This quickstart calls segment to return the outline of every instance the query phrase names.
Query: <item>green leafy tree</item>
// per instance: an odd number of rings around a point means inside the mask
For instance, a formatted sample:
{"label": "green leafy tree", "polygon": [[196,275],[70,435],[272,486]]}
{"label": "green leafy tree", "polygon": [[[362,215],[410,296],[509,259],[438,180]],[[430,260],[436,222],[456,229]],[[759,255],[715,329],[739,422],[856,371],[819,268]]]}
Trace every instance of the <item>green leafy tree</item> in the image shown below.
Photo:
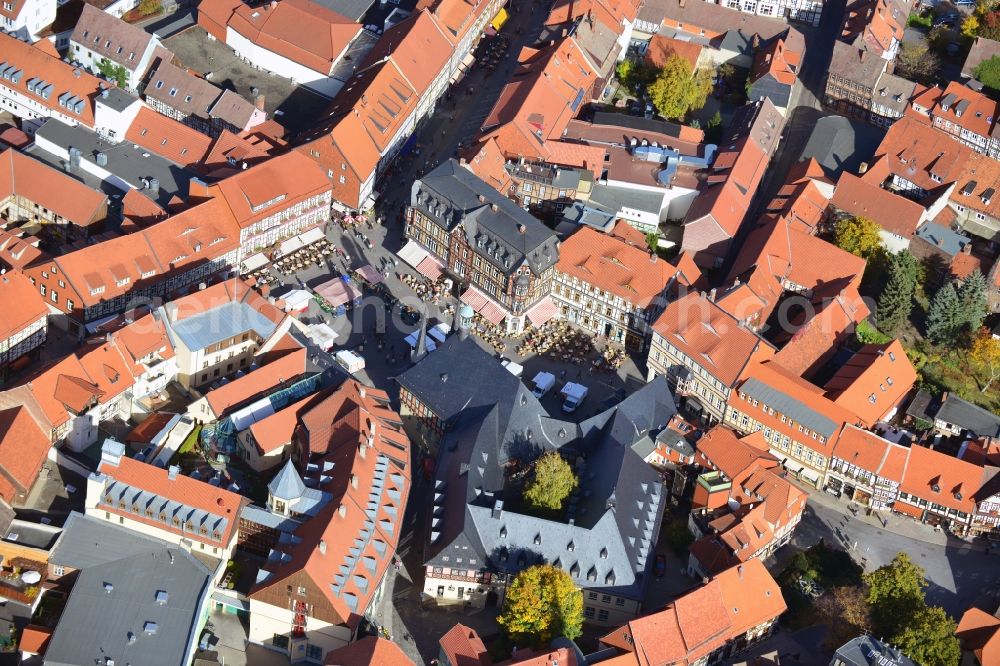
{"label": "green leafy tree", "polygon": [[912,310],[918,271],[917,262],[911,253],[905,251],[889,255],[887,263],[887,277],[878,300],[878,325],[882,331],[891,335],[896,335],[907,321]]}
{"label": "green leafy tree", "polygon": [[656,252],[659,246],[659,236],[656,232],[647,233],[645,238],[648,247],[651,251]]}
{"label": "green leafy tree", "polygon": [[128,79],[128,72],[123,66],[113,63],[103,57],[97,66],[100,73],[108,80],[116,83],[121,89],[126,86]]}
{"label": "green leafy tree", "polygon": [[856,216],[842,219],[835,224],[834,231],[834,241],[837,246],[846,251],[866,259],[873,257],[881,249],[880,226],[868,217]]}
{"label": "green leafy tree", "polygon": [[554,510],[560,509],[564,500],[578,486],[578,479],[567,462],[557,452],[551,451],[538,458],[534,463],[531,477],[524,491],[524,498],[535,508]]}
{"label": "green leafy tree", "polygon": [[961,651],[959,641],[955,635],[956,623],[941,607],[921,606],[909,616],[905,627],[891,639],[907,656],[922,666],[958,666],[961,658]]}
{"label": "green leafy tree", "polygon": [[988,311],[987,280],[980,270],[975,270],[964,280],[958,290],[958,297],[960,305],[960,318],[963,326],[967,326],[972,331],[979,329]]}
{"label": "green leafy tree", "polygon": [[690,63],[681,56],[675,54],[668,57],[656,78],[647,88],[651,101],[660,115],[672,119],[682,118],[689,112],[703,107],[711,89],[711,74],[706,70],[700,70],[692,75]]}
{"label": "green leafy tree", "polygon": [[926,335],[934,344],[949,344],[955,341],[963,325],[962,309],[957,290],[954,283],[949,281],[940,288],[932,299],[928,312],[926,324]]}
{"label": "green leafy tree", "polygon": [[629,58],[619,63],[617,67],[616,72],[619,82],[628,89],[634,92],[638,92],[654,80],[657,74],[657,70],[648,63],[641,60],[636,60]]}
{"label": "green leafy tree", "polygon": [[973,72],[975,78],[987,87],[1000,92],[1000,57],[994,56],[978,64]]}
{"label": "green leafy tree", "polygon": [[868,588],[868,602],[871,607],[873,626],[876,634],[887,636],[896,635],[906,628],[907,620],[914,609],[919,609],[925,605],[924,588],[928,585],[923,568],[913,562],[905,552],[899,552],[890,563],[862,576]]}
{"label": "green leafy tree", "polygon": [[550,565],[537,565],[524,570],[517,575],[507,590],[504,608],[497,620],[515,644],[539,647],[547,646],[554,637],[561,636],[574,639],[580,636],[583,619],[583,595],[566,571]]}

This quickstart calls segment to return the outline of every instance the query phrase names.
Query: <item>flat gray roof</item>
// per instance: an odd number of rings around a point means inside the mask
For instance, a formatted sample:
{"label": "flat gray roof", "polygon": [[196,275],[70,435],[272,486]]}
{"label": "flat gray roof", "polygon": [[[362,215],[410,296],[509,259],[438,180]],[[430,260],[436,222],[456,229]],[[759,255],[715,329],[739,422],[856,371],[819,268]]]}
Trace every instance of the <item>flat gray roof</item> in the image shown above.
{"label": "flat gray roof", "polygon": [[52,550],[49,560],[51,564],[71,567],[75,569],[83,569],[111,562],[137,554],[163,548],[169,544],[165,541],[140,534],[133,531],[94,517],[76,512],[72,512],[67,519],[62,532]]}
{"label": "flat gray roof", "polygon": [[211,572],[189,553],[178,547],[158,549],[86,568],[80,572],[53,634],[45,655],[46,666],[92,666],[96,663],[132,664],[146,666],[182,666],[188,663],[187,649],[195,640],[194,634],[209,590]]}
{"label": "flat gray roof", "polygon": [[[94,164],[96,153],[103,152],[107,157],[106,170],[164,207],[175,194],[184,199],[188,197],[189,182],[196,174],[188,170],[129,142],[114,144],[101,140],[95,132],[81,126],[72,127],[50,118],[37,130],[36,135],[63,148],[73,147],[79,149],[83,159]],[[36,143],[26,152],[63,171],[63,164],[65,160],[42,149]],[[81,168],[70,174],[89,184],[104,182]],[[153,196],[143,185],[142,178],[156,178],[159,183],[159,193]]]}

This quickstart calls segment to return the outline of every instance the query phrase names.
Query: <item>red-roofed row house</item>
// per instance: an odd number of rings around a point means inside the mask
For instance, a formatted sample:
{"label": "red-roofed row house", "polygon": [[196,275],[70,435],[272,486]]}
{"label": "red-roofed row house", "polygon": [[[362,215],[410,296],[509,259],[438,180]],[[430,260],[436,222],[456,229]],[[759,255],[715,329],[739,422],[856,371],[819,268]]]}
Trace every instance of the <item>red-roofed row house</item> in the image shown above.
{"label": "red-roofed row house", "polygon": [[769,637],[772,633],[777,619],[787,608],[778,585],[759,559],[753,559],[721,572],[703,585],[671,602],[664,610],[633,620],[600,639],[602,647],[615,649],[622,655],[612,660],[615,666],[660,666],[666,664],[695,664],[718,663]]}
{"label": "red-roofed row house", "polygon": [[688,526],[697,539],[689,549],[688,573],[693,577],[709,576],[735,565],[756,558],[764,559],[790,540],[794,529],[800,521],[806,502],[806,494],[786,479],[778,459],[769,452],[767,442],[758,432],[739,438],[728,428],[717,426],[710,430],[697,442],[696,465],[706,471],[697,477]]}
{"label": "red-roofed row house", "polygon": [[503,4],[497,0],[437,0],[420,3],[415,14],[387,31],[339,92],[314,128],[303,134],[296,149],[316,161],[332,183],[334,204],[344,210],[364,209],[371,205],[378,179],[383,176],[392,160],[402,148],[418,122],[430,113],[450,82],[456,80],[471,63],[471,51],[487,23],[496,17]]}
{"label": "red-roofed row house", "polygon": [[[384,581],[395,559],[411,482],[409,474],[410,446],[399,415],[391,409],[387,393],[349,381],[298,413],[294,437],[294,453],[269,486],[268,512],[282,522],[269,531],[254,530],[259,547],[268,536],[272,539],[265,560],[249,593],[250,616],[249,641],[285,651],[293,662],[303,658],[321,662],[327,653],[353,640],[364,616],[381,601]],[[245,512],[240,531],[250,528],[256,511]]]}
{"label": "red-roofed row house", "polygon": [[330,185],[312,161],[291,152],[246,170],[215,185],[191,192],[197,203],[191,207],[135,233],[117,237],[51,258],[42,255],[23,269],[42,294],[52,310],[66,315],[56,322],[82,335],[84,325],[160,298],[170,297],[217,274],[237,268],[246,257],[287,237],[324,223],[329,217]]}

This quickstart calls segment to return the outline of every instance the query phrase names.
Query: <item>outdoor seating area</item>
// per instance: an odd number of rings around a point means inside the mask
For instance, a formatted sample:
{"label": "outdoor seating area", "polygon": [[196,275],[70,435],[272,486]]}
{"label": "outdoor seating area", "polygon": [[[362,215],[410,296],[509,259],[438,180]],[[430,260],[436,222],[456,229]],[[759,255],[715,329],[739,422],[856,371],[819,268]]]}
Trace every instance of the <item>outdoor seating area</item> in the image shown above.
{"label": "outdoor seating area", "polygon": [[619,347],[608,346],[604,350],[600,358],[593,361],[593,366],[595,370],[603,372],[610,372],[617,371],[624,364],[627,359],[626,351]]}
{"label": "outdoor seating area", "polygon": [[278,258],[272,265],[275,269],[284,274],[290,274],[310,267],[319,265],[326,257],[335,254],[335,249],[332,243],[325,238],[321,238],[312,243],[294,250]]}
{"label": "outdoor seating area", "polygon": [[595,351],[592,339],[584,332],[574,328],[562,320],[551,320],[540,328],[530,329],[516,349],[518,356],[544,355],[559,361],[575,363],[580,363]]}
{"label": "outdoor seating area", "polygon": [[397,273],[397,277],[417,295],[422,301],[432,303],[436,305],[447,295],[449,288],[450,280],[442,276],[433,282],[427,278],[413,275],[409,273]]}
{"label": "outdoor seating area", "polygon": [[[476,335],[493,348],[498,353],[504,353],[507,347],[508,341],[511,336],[499,325],[495,324],[478,312],[473,317],[472,333]],[[454,319],[455,313],[455,305],[451,304],[441,312],[446,320],[450,321]]]}

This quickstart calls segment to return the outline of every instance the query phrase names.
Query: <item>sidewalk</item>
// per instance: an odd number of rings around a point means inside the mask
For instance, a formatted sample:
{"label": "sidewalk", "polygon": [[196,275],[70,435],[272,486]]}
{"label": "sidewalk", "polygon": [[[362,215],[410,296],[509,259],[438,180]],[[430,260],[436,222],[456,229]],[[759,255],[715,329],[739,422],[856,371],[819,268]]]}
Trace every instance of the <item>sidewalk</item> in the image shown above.
{"label": "sidewalk", "polygon": [[[897,535],[935,545],[961,547],[969,544],[970,542],[952,536],[942,530],[931,527],[915,520],[886,511],[866,515],[866,509],[860,506],[856,516],[848,510],[850,502],[833,496],[789,477],[790,482],[809,495],[807,505],[820,506],[847,516],[851,519]],[[879,516],[886,520],[884,526]]]}

